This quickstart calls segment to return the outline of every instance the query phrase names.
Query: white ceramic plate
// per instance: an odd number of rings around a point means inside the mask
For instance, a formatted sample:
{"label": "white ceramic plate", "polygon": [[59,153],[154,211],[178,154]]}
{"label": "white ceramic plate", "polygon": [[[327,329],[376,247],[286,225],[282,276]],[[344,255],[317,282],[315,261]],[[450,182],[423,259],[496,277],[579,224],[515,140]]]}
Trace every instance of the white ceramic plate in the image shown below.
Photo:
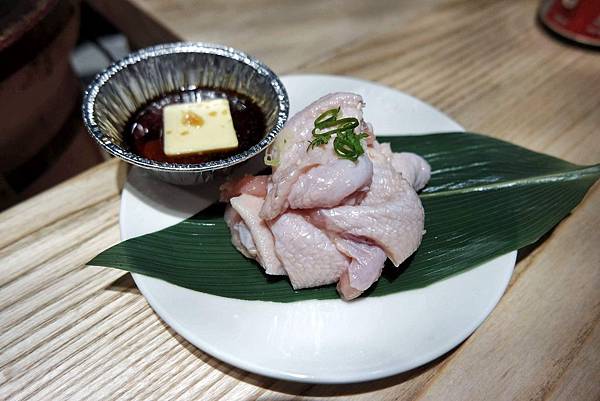
{"label": "white ceramic plate", "polygon": [[[248,371],[277,378],[314,383],[343,383],[371,380],[403,372],[428,362],[452,349],[472,333],[494,308],[506,288],[513,270],[516,252],[512,252],[474,269],[424,288],[381,297],[369,297],[348,303],[338,300],[279,303],[230,299],[188,290],[157,279],[134,274],[135,282],[151,306],[162,319],[191,343],[217,358]],[[284,76],[283,81],[289,93],[292,115],[320,96],[330,92],[347,91],[360,93],[366,101],[365,119],[373,123],[377,135],[463,130],[458,124],[432,107],[410,96],[383,86],[352,78],[316,75]],[[130,174],[122,196],[120,223],[123,240],[158,230],[174,224],[206,207],[215,199],[217,183],[194,188],[176,187],[147,178],[141,170],[134,168]]]}

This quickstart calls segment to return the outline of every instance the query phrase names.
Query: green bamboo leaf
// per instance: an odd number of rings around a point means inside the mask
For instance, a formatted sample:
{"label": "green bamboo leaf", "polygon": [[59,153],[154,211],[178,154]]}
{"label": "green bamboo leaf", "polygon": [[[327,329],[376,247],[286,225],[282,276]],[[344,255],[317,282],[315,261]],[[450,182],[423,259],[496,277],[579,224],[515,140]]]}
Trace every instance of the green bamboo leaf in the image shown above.
{"label": "green bamboo leaf", "polygon": [[[381,278],[364,296],[379,296],[425,286],[474,267],[495,257],[533,243],[565,217],[582,199],[589,188],[600,176],[600,165],[580,166],[482,135],[470,133],[443,133],[414,136],[381,137],[380,141],[389,142],[394,151],[411,151],[424,156],[432,166],[432,178],[421,196],[426,215],[425,227],[427,231],[417,252],[399,268],[387,265]],[[239,299],[290,302],[311,299],[330,299],[338,297],[334,286],[294,291],[286,278],[265,275],[258,264],[245,258],[231,245],[229,231],[223,219],[223,205],[216,205],[176,225],[160,231],[125,241],[96,256],[89,264],[117,268],[163,279],[180,286],[207,293]]]}

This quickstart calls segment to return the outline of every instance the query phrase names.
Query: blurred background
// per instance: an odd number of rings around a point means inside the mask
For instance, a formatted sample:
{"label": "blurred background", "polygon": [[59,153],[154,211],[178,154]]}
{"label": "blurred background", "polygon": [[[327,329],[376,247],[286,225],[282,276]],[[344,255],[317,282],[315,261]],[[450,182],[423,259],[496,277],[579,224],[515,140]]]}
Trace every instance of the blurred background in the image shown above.
{"label": "blurred background", "polygon": [[110,23],[86,2],[55,0],[2,0],[0,4],[0,109],[2,116],[2,129],[0,135],[0,211],[103,161],[105,157],[88,136],[82,124],[80,111],[82,90],[93,79],[94,75],[115,60],[127,55],[130,47],[126,38]]}
{"label": "blurred background", "polygon": [[[134,49],[158,43],[176,41],[180,37],[196,40],[228,44],[258,56],[280,73],[311,70],[294,62],[298,53],[315,65],[340,43],[311,35],[312,30],[304,30],[302,35],[295,35],[295,30],[302,24],[318,24],[320,28],[315,34],[357,43],[367,33],[368,25],[360,22],[377,20],[384,38],[386,26],[409,23],[424,30],[428,23],[414,21],[414,15],[426,15],[427,8],[444,7],[452,18],[462,15],[461,9],[472,11],[475,2],[483,8],[511,11],[510,2],[497,1],[457,0],[449,7],[436,0],[402,1],[379,0],[376,14],[370,1],[280,1],[275,4],[262,1],[161,0],[1,0],[0,5],[0,211],[103,161],[107,156],[101,153],[85,132],[80,117],[81,92],[96,73]],[[600,15],[600,0],[546,0],[522,2],[531,5],[531,13],[524,16],[528,22],[538,18],[538,29],[569,46],[576,43],[589,49],[597,48],[600,35]],[[350,71],[340,71],[325,64],[318,72],[361,74],[360,66]],[[507,19],[506,32],[517,32],[520,16]],[[226,22],[231,14],[244,24],[233,27]],[[277,8],[279,24],[266,23]],[[365,77],[385,83],[385,77]],[[282,24],[287,30],[281,33]],[[490,43],[501,39],[491,38]]]}

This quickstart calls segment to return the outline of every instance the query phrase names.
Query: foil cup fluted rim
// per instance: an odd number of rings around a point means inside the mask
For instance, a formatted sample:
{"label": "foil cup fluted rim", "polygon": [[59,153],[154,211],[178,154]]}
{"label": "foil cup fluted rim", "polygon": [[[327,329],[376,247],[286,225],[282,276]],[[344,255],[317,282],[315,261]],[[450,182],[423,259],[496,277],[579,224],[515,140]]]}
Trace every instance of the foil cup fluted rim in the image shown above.
{"label": "foil cup fluted rim", "polygon": [[[205,172],[234,166],[259,154],[269,146],[283,127],[288,117],[289,111],[289,100],[286,89],[278,77],[272,70],[259,60],[243,52],[228,46],[210,43],[198,42],[178,42],[149,47],[131,53],[124,58],[113,63],[97,75],[84,92],[82,107],[83,120],[88,131],[98,144],[109,153],[137,166],[152,170],[176,172]],[[116,74],[129,66],[150,58],[178,53],[203,53],[226,57],[247,65],[261,75],[266,77],[277,98],[278,111],[276,121],[272,128],[262,140],[245,151],[224,159],[192,164],[164,162],[148,159],[130,151],[115,143],[104,133],[96,122],[94,113],[96,98],[103,86]]]}

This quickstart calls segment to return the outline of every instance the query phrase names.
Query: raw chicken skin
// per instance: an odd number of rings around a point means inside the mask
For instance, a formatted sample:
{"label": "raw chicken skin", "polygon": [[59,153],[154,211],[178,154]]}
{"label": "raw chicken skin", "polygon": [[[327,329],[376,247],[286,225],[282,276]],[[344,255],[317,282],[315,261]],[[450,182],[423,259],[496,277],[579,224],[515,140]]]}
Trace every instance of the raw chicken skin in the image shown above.
{"label": "raw chicken skin", "polygon": [[302,215],[292,212],[288,212],[283,214],[272,223],[271,228],[275,241],[275,247],[277,254],[280,259],[294,289],[313,287],[337,282],[342,272],[348,268],[349,260],[337,250],[335,245],[326,234],[309,223]]}
{"label": "raw chicken skin", "polygon": [[[264,268],[267,274],[278,275],[285,275],[286,273],[279,259],[275,253],[275,245],[273,236],[270,230],[265,223],[259,216],[259,212],[264,202],[263,198],[247,194],[244,194],[230,199],[231,205],[230,207],[235,210],[242,221],[243,225],[238,220],[237,233],[239,241],[233,241],[235,247],[241,249],[235,244],[237,242],[244,246],[246,252],[240,251],[247,257],[255,258]],[[245,237],[247,233],[251,234],[252,242],[248,241]]]}
{"label": "raw chicken skin", "polygon": [[269,176],[264,175],[258,176],[246,175],[240,179],[229,181],[220,186],[220,202],[228,202],[233,197],[243,194],[248,194],[264,198],[267,192],[267,187]]}
{"label": "raw chicken skin", "polygon": [[380,153],[374,148],[369,148],[368,153],[373,162],[373,178],[370,190],[364,200],[358,205],[315,210],[310,215],[311,222],[326,231],[341,236],[350,236],[362,238],[381,247],[396,267],[407,258],[418,248],[423,234],[424,222],[424,212],[419,197],[412,187],[392,166],[385,154]]}
{"label": "raw chicken skin", "polygon": [[403,178],[407,180],[416,191],[418,191],[425,187],[431,176],[431,169],[428,163],[423,158],[416,154],[408,152],[402,152],[392,154],[391,163],[395,170],[401,173]]}
{"label": "raw chicken skin", "polygon": [[383,156],[387,158],[397,172],[401,173],[402,177],[409,182],[412,187],[417,191],[421,190],[426,185],[430,178],[431,174],[431,168],[425,159],[418,155],[413,153],[407,152],[393,153],[388,142],[382,144],[375,142],[372,147]]}
{"label": "raw chicken skin", "polygon": [[[248,228],[242,220],[239,214],[228,204],[224,214],[224,219],[230,230],[232,236],[231,240],[236,249],[246,257],[251,259],[255,259],[257,254],[256,247]],[[242,238],[244,239],[242,244]]]}
{"label": "raw chicken skin", "polygon": [[[294,186],[303,174],[307,173],[313,168],[331,163],[331,167],[338,166],[339,159],[333,149],[333,143],[331,139],[328,144],[307,151],[308,145],[312,138],[312,131],[315,119],[325,111],[339,107],[342,117],[353,117],[358,119],[360,124],[355,130],[361,132],[368,129],[367,125],[362,119],[362,112],[363,102],[361,96],[350,93],[335,93],[322,97],[294,116],[289,120],[271,147],[271,158],[279,163],[273,169],[270,188],[265,199],[265,203],[261,211],[261,217],[267,220],[273,219],[290,207],[289,196]],[[366,158],[361,166],[354,166],[347,170],[338,170],[338,177],[347,184],[354,184],[354,187],[345,186],[344,190],[334,192],[341,197],[345,192],[355,191],[364,187],[365,181],[353,180],[356,174],[364,175],[364,169],[369,169],[370,161]],[[304,186],[319,187],[319,183],[309,182],[314,178],[309,176],[302,181]],[[299,199],[297,195],[302,189],[295,191],[295,200],[298,201],[297,206],[304,206],[303,199]],[[328,199],[329,203],[338,204],[345,196],[340,199],[336,198]],[[321,173],[317,172],[314,177],[317,181]],[[310,206],[315,203],[309,202]]]}
{"label": "raw chicken skin", "polygon": [[313,168],[299,177],[297,181],[293,186],[288,197],[289,207],[293,209],[307,209],[337,206],[357,191],[367,192],[369,188],[373,173],[372,164],[366,154],[359,157],[356,163],[349,160],[337,158],[325,164]]}
{"label": "raw chicken skin", "polygon": [[378,246],[340,238],[335,241],[337,248],[343,253],[352,259],[352,260],[345,274],[344,280],[340,280],[337,287],[338,291],[345,299],[349,300],[357,297],[379,279],[386,259],[387,259],[385,252]]}
{"label": "raw chicken skin", "polygon": [[[430,178],[431,170],[424,158],[412,153],[393,153],[388,143],[380,144],[375,138],[371,125],[362,120],[363,102],[361,96],[350,93],[334,93],[321,98],[290,119],[270,149],[270,158],[276,165],[271,176],[246,177],[223,185],[221,195],[223,200],[230,200],[231,206],[226,209],[225,219],[232,233],[232,243],[247,257],[256,259],[268,274],[287,274],[294,289],[299,289],[337,283],[337,290],[345,300],[355,299],[379,279],[385,262],[388,257],[396,267],[405,260],[419,247],[424,231],[424,211],[416,191],[424,187]],[[355,162],[339,158],[333,148],[333,138],[326,144],[307,150],[315,120],[322,112],[339,107],[342,117],[354,117],[360,121],[354,133],[365,132],[369,135],[361,141],[365,152]]]}

